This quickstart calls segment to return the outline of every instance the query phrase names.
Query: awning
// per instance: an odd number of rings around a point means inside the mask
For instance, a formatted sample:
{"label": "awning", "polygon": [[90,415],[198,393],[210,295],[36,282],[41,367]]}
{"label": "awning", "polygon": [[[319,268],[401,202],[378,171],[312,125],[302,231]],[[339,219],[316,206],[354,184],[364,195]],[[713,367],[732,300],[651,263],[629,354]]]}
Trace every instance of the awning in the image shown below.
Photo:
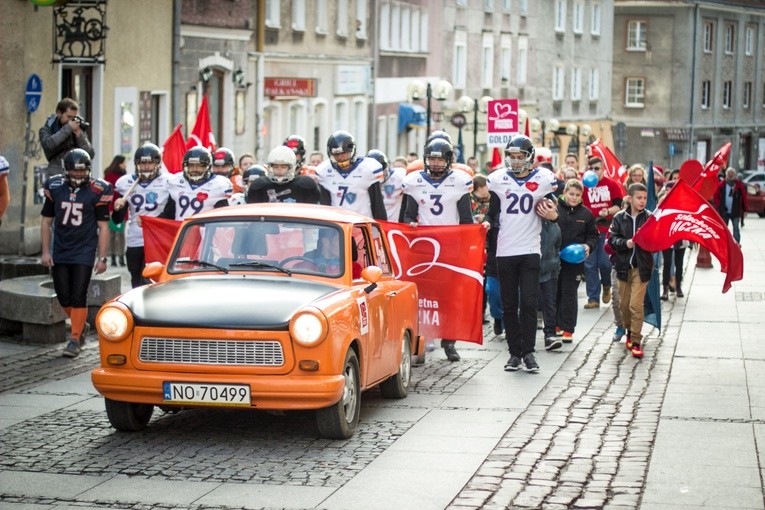
{"label": "awning", "polygon": [[399,112],[398,133],[400,134],[404,132],[409,128],[425,127],[427,123],[426,109],[420,105],[408,103],[401,103],[399,106]]}

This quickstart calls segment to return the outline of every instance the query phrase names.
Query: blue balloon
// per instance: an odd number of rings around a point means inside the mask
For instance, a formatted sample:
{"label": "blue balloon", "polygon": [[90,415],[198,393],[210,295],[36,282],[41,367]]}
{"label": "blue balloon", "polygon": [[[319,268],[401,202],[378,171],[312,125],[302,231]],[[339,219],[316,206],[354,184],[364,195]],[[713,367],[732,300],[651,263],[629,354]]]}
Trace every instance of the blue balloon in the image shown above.
{"label": "blue balloon", "polygon": [[583,174],[582,181],[583,185],[589,188],[592,188],[596,186],[598,182],[598,177],[596,173],[592,170],[588,170]]}
{"label": "blue balloon", "polygon": [[571,264],[577,264],[581,263],[585,260],[586,256],[585,249],[582,244],[570,244],[562,249],[560,252],[560,257],[562,260]]}

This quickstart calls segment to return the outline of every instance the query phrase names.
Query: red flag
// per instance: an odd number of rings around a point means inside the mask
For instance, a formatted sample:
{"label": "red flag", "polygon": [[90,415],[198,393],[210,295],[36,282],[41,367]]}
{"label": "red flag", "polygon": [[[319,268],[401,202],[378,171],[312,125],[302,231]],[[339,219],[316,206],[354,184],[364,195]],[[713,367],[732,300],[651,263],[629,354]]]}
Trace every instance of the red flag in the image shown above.
{"label": "red flag", "polygon": [[525,127],[524,134],[526,137],[530,137],[530,128],[529,126],[530,122],[528,118],[528,116],[525,121]]}
{"label": "red flag", "polygon": [[500,153],[500,149],[498,147],[494,147],[492,155],[491,166],[492,170],[495,169],[502,164],[502,158]]}
{"label": "red flag", "polygon": [[419,296],[420,333],[427,338],[443,338],[461,340],[482,344],[483,340],[482,321],[483,274],[485,230],[481,225],[427,226],[411,227],[407,224],[380,222],[389,242],[395,275],[400,279],[417,283]]}
{"label": "red flag", "polygon": [[598,157],[603,161],[604,169],[604,176],[621,183],[623,182],[626,174],[626,169],[612,151],[603,143],[601,139],[599,139],[589,145],[592,157]]}
{"label": "red flag", "polygon": [[719,149],[715,154],[712,160],[705,165],[703,171],[695,182],[692,187],[703,197],[707,200],[711,199],[718,185],[718,175],[721,169],[726,169],[732,144],[728,142]]}
{"label": "red flag", "polygon": [[214,135],[213,135],[210,121],[207,95],[203,95],[202,100],[192,132],[189,136],[186,147],[187,150],[195,146],[202,146],[207,148],[208,150],[213,151],[217,148]]}
{"label": "red flag", "polygon": [[186,143],[184,140],[181,130],[182,125],[180,123],[165,141],[163,145],[162,161],[169,172],[174,174],[180,172],[182,169],[182,162],[184,154],[186,150]]}
{"label": "red flag", "polygon": [[647,251],[655,252],[667,249],[679,240],[687,240],[696,242],[708,249],[719,260],[722,272],[727,273],[723,288],[723,294],[729,290],[733,281],[737,281],[743,279],[743,254],[717,211],[697,192],[683,180],[678,180],[652,215],[634,236],[634,242]]}
{"label": "red flag", "polygon": [[148,263],[157,261],[165,264],[169,254],[174,244],[175,237],[181,225],[180,221],[158,218],[147,216],[142,216],[142,224],[144,239],[144,246],[145,262]]}

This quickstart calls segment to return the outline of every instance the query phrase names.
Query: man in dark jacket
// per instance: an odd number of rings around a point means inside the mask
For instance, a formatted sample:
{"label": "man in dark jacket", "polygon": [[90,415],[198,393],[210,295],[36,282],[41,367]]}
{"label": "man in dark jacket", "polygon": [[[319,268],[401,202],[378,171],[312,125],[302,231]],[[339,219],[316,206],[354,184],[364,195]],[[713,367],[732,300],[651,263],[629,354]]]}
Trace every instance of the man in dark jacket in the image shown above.
{"label": "man in dark jacket", "polygon": [[737,171],[733,168],[727,168],[725,175],[725,179],[719,183],[713,197],[714,204],[720,214],[727,225],[729,221],[731,222],[735,241],[740,245],[740,236],[739,225],[743,227],[744,221],[744,214],[748,209],[746,186],[737,178]]}
{"label": "man in dark jacket", "polygon": [[647,187],[641,183],[633,183],[628,187],[629,206],[615,215],[610,226],[608,242],[616,254],[613,258],[619,283],[619,293],[623,324],[628,333],[627,346],[632,352],[633,357],[642,358],[643,354],[641,333],[644,317],[643,303],[646,291],[653,269],[653,255],[634,243],[633,238],[638,229],[647,221],[649,214],[645,209],[647,201]]}
{"label": "man in dark jacket", "polygon": [[47,177],[64,173],[64,167],[63,162],[64,158],[72,149],[79,148],[85,150],[93,159],[95,152],[82,124],[84,122],[78,114],[79,108],[77,102],[70,98],[63,98],[57,105],[55,114],[48,117],[45,123],[39,130],[39,139],[48,163],[48,167],[46,173]]}

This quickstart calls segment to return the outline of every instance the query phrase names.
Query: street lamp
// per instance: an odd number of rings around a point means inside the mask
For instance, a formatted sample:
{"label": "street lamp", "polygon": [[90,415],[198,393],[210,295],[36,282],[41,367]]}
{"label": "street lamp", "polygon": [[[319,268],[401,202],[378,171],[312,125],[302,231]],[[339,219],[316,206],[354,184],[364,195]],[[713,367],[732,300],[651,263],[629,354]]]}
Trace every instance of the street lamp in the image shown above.
{"label": "street lamp", "polygon": [[457,100],[458,108],[462,113],[466,113],[472,110],[474,115],[473,124],[473,157],[477,157],[478,150],[477,149],[478,145],[477,140],[479,128],[478,123],[478,117],[479,111],[485,114],[488,110],[488,103],[494,99],[489,96],[484,96],[479,99],[474,99],[467,95],[463,95]]}
{"label": "street lamp", "polygon": [[419,100],[424,97],[427,99],[426,104],[426,138],[430,136],[431,130],[431,99],[434,98],[439,101],[444,101],[453,93],[453,86],[447,80],[439,80],[432,87],[430,82],[426,83],[420,80],[414,80],[408,85],[407,90],[409,97],[413,100]]}
{"label": "street lamp", "polygon": [[530,131],[534,133],[541,132],[541,146],[547,147],[546,133],[551,132],[556,133],[560,127],[560,123],[557,119],[553,118],[546,121],[533,118],[530,122]]}
{"label": "street lamp", "polygon": [[[571,140],[569,144],[569,153],[575,148],[578,159],[580,158],[581,146],[584,145],[586,149],[588,139],[592,132],[592,127],[588,124],[583,124],[581,125],[573,123],[569,123],[565,129],[567,135],[571,136]],[[581,137],[584,136],[584,143],[582,143]]]}

